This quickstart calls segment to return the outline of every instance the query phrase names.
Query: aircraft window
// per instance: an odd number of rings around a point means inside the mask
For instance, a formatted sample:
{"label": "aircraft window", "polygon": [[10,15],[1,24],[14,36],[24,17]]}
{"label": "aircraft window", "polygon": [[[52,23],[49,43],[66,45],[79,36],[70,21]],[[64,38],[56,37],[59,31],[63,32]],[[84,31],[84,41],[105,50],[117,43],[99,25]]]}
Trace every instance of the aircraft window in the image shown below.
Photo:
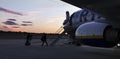
{"label": "aircraft window", "polygon": [[82,19],[80,19],[80,22],[82,22]]}
{"label": "aircraft window", "polygon": [[83,14],[82,16],[83,12],[84,11],[81,11],[80,20],[81,23],[82,21],[82,20]]}
{"label": "aircraft window", "polygon": [[84,15],[84,22],[87,22],[87,19]]}
{"label": "aircraft window", "polygon": [[92,21],[96,20],[94,18],[95,16],[92,12],[92,16],[91,21]]}

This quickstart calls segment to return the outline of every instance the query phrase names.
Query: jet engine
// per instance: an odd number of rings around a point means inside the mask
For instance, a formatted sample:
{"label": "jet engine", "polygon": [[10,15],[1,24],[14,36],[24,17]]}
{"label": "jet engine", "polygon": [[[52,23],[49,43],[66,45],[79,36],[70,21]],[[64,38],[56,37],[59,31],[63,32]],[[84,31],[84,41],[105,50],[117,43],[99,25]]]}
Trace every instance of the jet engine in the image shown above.
{"label": "jet engine", "polygon": [[119,33],[120,35],[119,30],[115,29],[112,28],[112,26],[106,23],[94,22],[86,22],[88,23],[81,24],[77,29],[75,35],[77,40],[82,44],[93,46],[100,47],[113,47],[118,43],[120,38],[118,37],[120,36]]}

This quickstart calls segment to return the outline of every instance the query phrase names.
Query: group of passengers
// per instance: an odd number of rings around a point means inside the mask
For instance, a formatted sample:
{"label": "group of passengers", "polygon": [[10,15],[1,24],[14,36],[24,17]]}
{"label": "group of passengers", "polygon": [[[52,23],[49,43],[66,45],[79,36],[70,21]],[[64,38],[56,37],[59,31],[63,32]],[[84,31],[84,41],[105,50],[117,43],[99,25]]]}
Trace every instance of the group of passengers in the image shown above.
{"label": "group of passengers", "polygon": [[[46,35],[44,32],[41,37],[42,46],[44,46],[46,44],[47,47],[48,45]],[[26,39],[25,45],[27,46],[31,45],[30,41],[32,40],[32,34],[28,33]]]}

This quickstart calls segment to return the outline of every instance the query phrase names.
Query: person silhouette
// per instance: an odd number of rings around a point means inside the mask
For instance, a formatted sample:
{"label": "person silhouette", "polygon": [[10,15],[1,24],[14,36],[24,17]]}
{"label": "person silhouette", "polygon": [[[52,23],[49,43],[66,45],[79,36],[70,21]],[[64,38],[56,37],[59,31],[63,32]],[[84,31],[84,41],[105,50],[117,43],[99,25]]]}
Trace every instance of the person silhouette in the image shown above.
{"label": "person silhouette", "polygon": [[32,40],[32,35],[29,33],[27,33],[27,35],[25,45],[27,46],[31,45],[30,41]]}
{"label": "person silhouette", "polygon": [[45,43],[47,47],[48,45],[46,35],[45,33],[44,33],[41,38],[42,44],[43,47],[44,45]]}

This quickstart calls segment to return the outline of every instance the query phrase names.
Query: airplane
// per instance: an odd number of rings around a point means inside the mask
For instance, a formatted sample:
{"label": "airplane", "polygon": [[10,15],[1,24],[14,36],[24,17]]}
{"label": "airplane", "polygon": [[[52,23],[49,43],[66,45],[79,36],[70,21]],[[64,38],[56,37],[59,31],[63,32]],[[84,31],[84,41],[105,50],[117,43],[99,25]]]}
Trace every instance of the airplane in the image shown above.
{"label": "airplane", "polygon": [[70,17],[68,10],[66,13],[66,18],[64,22],[63,23],[64,27],[64,31],[66,31],[70,37],[71,39],[75,39],[73,41],[78,44],[81,45],[81,44],[86,45],[97,47],[111,48],[112,47],[116,46],[120,41],[120,10],[119,12],[120,8],[120,0],[60,0],[67,3],[68,3],[77,7],[81,8],[83,10],[81,10],[74,12]]}

